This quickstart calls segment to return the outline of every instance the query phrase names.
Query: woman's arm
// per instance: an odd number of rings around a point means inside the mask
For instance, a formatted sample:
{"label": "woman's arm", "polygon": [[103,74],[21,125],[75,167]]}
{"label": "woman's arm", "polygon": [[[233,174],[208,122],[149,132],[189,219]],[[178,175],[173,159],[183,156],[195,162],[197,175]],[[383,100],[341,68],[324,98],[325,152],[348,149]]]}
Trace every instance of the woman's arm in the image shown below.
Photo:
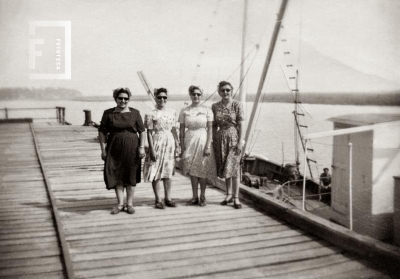
{"label": "woman's arm", "polygon": [[214,143],[215,139],[215,138],[217,134],[218,127],[215,121],[213,121],[212,124],[212,137]]}
{"label": "woman's arm", "polygon": [[140,143],[139,144],[139,154],[140,158],[146,157],[145,156],[145,151],[144,147],[145,135],[146,132],[145,131],[139,134]]}
{"label": "woman's arm", "polygon": [[204,156],[208,156],[212,153],[210,152],[213,133],[213,121],[208,121],[207,124],[207,138],[204,151],[203,154]]}
{"label": "woman's arm", "polygon": [[239,155],[242,151],[243,153],[243,141],[242,143],[243,139],[243,124],[242,126],[243,121],[241,120],[239,120],[237,124],[238,134],[239,137],[237,147],[237,155]]}
{"label": "woman's arm", "polygon": [[175,151],[178,155],[181,151],[180,148],[179,139],[176,127],[174,127],[176,126],[172,127],[171,131],[173,135],[175,143]]}
{"label": "woman's arm", "polygon": [[105,148],[106,141],[106,137],[104,133],[100,131],[98,132],[99,136],[99,140],[101,149],[101,156],[102,160],[104,160],[105,162],[107,154]]}
{"label": "woman's arm", "polygon": [[153,134],[153,130],[151,129],[147,129],[147,137],[149,145],[149,148],[150,158],[152,161],[156,161],[155,151],[154,150],[152,134]]}
{"label": "woman's arm", "polygon": [[185,146],[184,142],[185,136],[185,125],[184,123],[180,123],[180,131],[179,135],[181,147],[181,153],[183,154],[185,150]]}

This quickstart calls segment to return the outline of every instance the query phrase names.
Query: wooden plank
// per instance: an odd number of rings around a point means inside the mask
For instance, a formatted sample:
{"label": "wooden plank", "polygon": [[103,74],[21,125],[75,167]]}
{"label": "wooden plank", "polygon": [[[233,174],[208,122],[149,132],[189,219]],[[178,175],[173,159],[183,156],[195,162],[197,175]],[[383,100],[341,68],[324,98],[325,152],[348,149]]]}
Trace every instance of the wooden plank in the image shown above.
{"label": "wooden plank", "polygon": [[19,238],[6,240],[2,240],[0,243],[0,249],[1,251],[1,247],[8,245],[28,244],[31,243],[38,243],[57,242],[58,240],[59,239],[55,236],[44,236],[46,237],[26,238]]}
{"label": "wooden plank", "polygon": [[63,267],[62,263],[59,262],[59,263],[36,266],[21,267],[21,266],[17,267],[4,269],[0,269],[0,278],[2,277],[13,278],[16,276],[27,276],[24,278],[32,278],[33,275],[37,275],[44,276],[41,278],[48,278],[47,274],[51,273],[59,275],[63,273]]}
{"label": "wooden plank", "polygon": [[0,277],[0,278],[15,279],[28,279],[26,278],[33,279],[65,279],[67,278],[64,272],[59,271],[61,272],[53,272],[41,273],[25,275],[8,276],[4,277]]}
{"label": "wooden plank", "polygon": [[[337,254],[335,250],[325,247],[317,248],[280,254],[268,255],[265,256],[254,253],[254,256],[229,259],[230,255],[236,256],[233,254],[225,255],[228,259],[219,261],[214,261],[208,257],[204,258],[205,262],[200,261],[190,266],[186,265],[169,269],[157,269],[145,271],[137,271],[134,273],[137,278],[187,278],[201,275],[220,274],[235,269],[241,269],[250,268],[255,269],[260,266],[275,265],[282,263],[299,261],[302,259],[322,257]],[[113,278],[126,278],[126,275],[114,275]],[[100,276],[96,278],[106,278],[106,276]]]}
{"label": "wooden plank", "polygon": [[28,258],[46,257],[53,256],[57,256],[61,255],[59,247],[58,247],[50,249],[50,248],[45,249],[33,250],[26,251],[6,252],[0,253],[0,261],[3,260],[17,259]]}
{"label": "wooden plank", "polygon": [[22,244],[12,245],[2,246],[1,248],[1,252],[11,252],[24,251],[48,249],[55,249],[59,248],[58,242],[48,242],[46,243],[34,243]]}
{"label": "wooden plank", "polygon": [[107,259],[92,261],[79,261],[74,264],[77,271],[82,269],[95,269],[103,267],[138,265],[142,265],[144,269],[146,265],[154,266],[168,259],[168,261],[179,261],[182,259],[187,259],[201,257],[212,257],[215,255],[220,255],[234,253],[240,253],[243,251],[250,251],[263,248],[274,247],[289,247],[293,245],[312,243],[316,243],[313,238],[302,235],[293,236],[286,233],[286,237],[282,237],[270,238],[266,240],[254,240],[247,237],[243,237],[232,239],[223,239],[221,242],[217,243],[210,241],[204,242],[189,249],[181,249],[172,253],[169,251],[157,251],[153,250],[152,253],[137,255],[132,255],[120,258],[116,261]]}
{"label": "wooden plank", "polygon": [[180,252],[171,254],[172,258],[171,258],[166,255],[161,259],[146,258],[146,262],[135,261],[135,259],[141,259],[141,257],[134,258],[132,263],[121,264],[120,266],[112,266],[108,265],[94,269],[77,270],[77,277],[92,277],[111,276],[121,274],[134,274],[137,272],[167,269],[182,268],[182,266],[186,266],[191,267],[199,264],[206,265],[210,263],[256,257],[264,257],[270,255],[297,252],[321,247],[320,243],[309,241],[311,242],[297,243],[290,245],[280,245],[272,246],[267,242],[263,242],[264,246],[248,250],[234,250],[229,252],[221,251],[215,251],[216,254],[209,255],[211,254],[200,255],[197,250],[192,251],[192,253],[187,255],[187,257],[181,257]]}
{"label": "wooden plank", "polygon": [[199,232],[189,232],[185,234],[184,231],[174,231],[177,235],[168,234],[165,236],[161,236],[153,234],[146,235],[141,234],[120,236],[126,241],[122,241],[118,239],[114,240],[109,238],[107,240],[105,237],[102,239],[103,243],[93,242],[93,240],[85,241],[79,241],[80,246],[76,246],[75,242],[71,242],[71,251],[75,251],[77,253],[88,253],[104,251],[113,251],[112,246],[116,249],[134,248],[150,246],[155,246],[170,245],[174,243],[188,243],[207,240],[217,239],[223,237],[228,238],[246,236],[251,236],[255,238],[259,237],[264,237],[267,233],[288,231],[290,229],[285,226],[275,226],[267,227],[262,226],[258,227],[252,228],[247,227],[243,228],[239,228],[234,232],[220,228],[218,230],[206,229]]}
{"label": "wooden plank", "polygon": [[75,262],[91,260],[104,260],[112,258],[120,258],[132,256],[140,256],[148,254],[163,253],[171,253],[184,250],[190,250],[199,249],[205,247],[211,247],[227,245],[233,245],[238,242],[240,243],[247,240],[257,241],[261,240],[264,241],[279,238],[298,236],[302,235],[302,233],[292,230],[273,232],[266,234],[252,235],[250,239],[247,235],[242,236],[218,239],[214,239],[199,241],[194,241],[191,243],[175,243],[170,245],[154,246],[148,246],[142,249],[125,249],[120,251],[96,253],[73,254],[73,261]]}
{"label": "wooden plank", "polygon": [[259,194],[256,190],[246,187],[242,187],[241,194],[247,199],[252,201],[267,212],[275,215],[305,230],[313,231],[311,232],[321,238],[331,242],[339,247],[355,253],[363,258],[367,258],[371,261],[384,266],[389,270],[400,266],[400,251],[397,247],[386,244],[380,241],[364,235],[360,235],[348,229],[317,216],[299,209],[293,208],[284,203],[269,197]]}
{"label": "wooden plank", "polygon": [[3,267],[11,268],[20,267],[36,266],[53,265],[61,264],[62,263],[60,257],[44,257],[38,258],[40,257],[37,258],[21,259],[5,260],[1,261],[0,264]]}

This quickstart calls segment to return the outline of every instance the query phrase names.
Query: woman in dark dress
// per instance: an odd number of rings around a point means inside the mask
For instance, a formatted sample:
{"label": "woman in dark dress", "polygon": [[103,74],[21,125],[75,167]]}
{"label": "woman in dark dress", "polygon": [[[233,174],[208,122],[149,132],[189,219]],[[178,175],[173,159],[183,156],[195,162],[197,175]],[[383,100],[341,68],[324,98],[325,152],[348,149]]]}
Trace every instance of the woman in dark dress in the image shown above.
{"label": "woman in dark dress", "polygon": [[226,197],[221,203],[221,205],[226,205],[233,201],[236,209],[243,208],[239,200],[239,187],[240,183],[238,173],[239,175],[239,170],[242,150],[243,146],[242,141],[243,134],[242,123],[244,119],[244,114],[242,104],[232,99],[232,95],[233,87],[229,82],[221,81],[218,86],[218,91],[222,101],[212,104],[212,110],[214,114],[213,131],[213,143],[217,169],[217,176],[225,179],[226,191],[227,189]]}
{"label": "woman in dark dress", "polygon": [[[138,110],[128,107],[128,103],[132,94],[128,88],[118,88],[113,91],[113,96],[117,106],[104,111],[99,130],[99,135],[101,150],[101,158],[105,161],[104,172],[104,181],[108,190],[115,189],[118,205],[112,209],[111,214],[116,214],[125,209],[129,214],[134,214],[133,201],[134,188],[141,180],[141,160],[145,155],[144,148],[145,130],[141,116]],[[124,188],[126,188],[127,202],[126,208],[124,205]]]}

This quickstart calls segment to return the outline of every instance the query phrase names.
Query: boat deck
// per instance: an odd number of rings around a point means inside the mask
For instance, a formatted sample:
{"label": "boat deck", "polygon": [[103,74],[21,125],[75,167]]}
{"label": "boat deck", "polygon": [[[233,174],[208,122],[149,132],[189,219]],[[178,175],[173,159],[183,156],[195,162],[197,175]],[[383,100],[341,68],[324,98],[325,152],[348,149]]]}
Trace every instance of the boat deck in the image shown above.
{"label": "boat deck", "polygon": [[[177,172],[173,180],[172,194],[179,207],[160,210],[154,208],[154,196],[150,182],[137,184],[134,200],[136,212],[133,216],[123,212],[117,215],[111,215],[110,210],[116,203],[115,192],[105,190],[102,171],[103,165],[97,140],[97,130],[91,127],[73,126],[47,126],[43,124],[32,124],[38,145],[41,159],[60,214],[73,272],[74,278],[270,278],[390,278],[385,271],[353,254],[331,244],[274,216],[269,216],[248,204],[240,210],[235,210],[232,205],[224,206],[219,205],[225,194],[217,188],[210,186],[207,190],[207,207],[185,206],[186,201],[191,197],[190,180]],[[0,278],[68,278],[59,239],[45,187],[45,180],[41,171],[33,140],[29,123],[0,124],[0,173],[1,177],[0,198]]]}

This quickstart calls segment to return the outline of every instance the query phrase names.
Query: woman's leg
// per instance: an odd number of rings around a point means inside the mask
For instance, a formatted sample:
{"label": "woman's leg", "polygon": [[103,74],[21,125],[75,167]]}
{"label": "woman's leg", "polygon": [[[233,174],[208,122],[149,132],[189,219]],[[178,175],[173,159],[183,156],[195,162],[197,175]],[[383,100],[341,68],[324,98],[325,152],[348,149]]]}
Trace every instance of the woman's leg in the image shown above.
{"label": "woman's leg", "polygon": [[206,200],[205,196],[206,186],[207,183],[206,178],[199,178],[201,191],[200,197],[200,201],[199,205],[202,206],[206,206]]}
{"label": "woman's leg", "polygon": [[224,200],[219,204],[223,205],[227,205],[230,202],[232,202],[232,177],[228,178],[225,179],[226,192],[226,196]]}
{"label": "woman's leg", "polygon": [[155,195],[155,201],[157,202],[161,202],[161,200],[159,194],[159,184],[160,180],[154,180],[152,183],[153,190]]}
{"label": "woman's leg", "polygon": [[124,209],[124,187],[121,185],[117,185],[115,188],[115,190],[118,202],[118,205],[112,209],[111,214],[117,214]]}
{"label": "woman's leg", "polygon": [[187,205],[197,205],[199,202],[198,194],[198,190],[199,178],[194,176],[190,176],[193,197],[187,203]]}
{"label": "woman's leg", "polygon": [[207,182],[206,178],[199,178],[201,192],[200,194],[200,198],[205,198],[205,194]]}
{"label": "woman's leg", "polygon": [[232,195],[232,177],[228,178],[225,179],[226,193],[226,200],[230,199]]}
{"label": "woman's leg", "polygon": [[123,207],[124,203],[124,187],[121,185],[117,185],[115,188],[115,190],[118,202],[118,205],[122,205]]}
{"label": "woman's leg", "polygon": [[154,180],[152,183],[153,190],[155,195],[155,208],[162,209],[166,208],[165,207],[160,198],[159,191],[159,185],[160,180]]}
{"label": "woman's leg", "polygon": [[165,200],[171,200],[171,179],[169,178],[164,178],[161,180],[163,180],[165,195]]}
{"label": "woman's leg", "polygon": [[198,187],[199,181],[198,177],[192,176],[190,176],[191,183],[193,196],[193,199],[197,199],[198,197]]}
{"label": "woman's leg", "polygon": [[163,180],[164,184],[165,196],[165,205],[169,207],[175,207],[177,206],[175,202],[171,200],[171,179],[169,178],[164,178]]}
{"label": "woman's leg", "polygon": [[234,202],[234,206],[236,209],[240,209],[242,206],[239,200],[239,197],[240,183],[238,175],[237,177],[232,177],[232,184],[233,192]]}
{"label": "woman's leg", "polygon": [[130,214],[134,214],[135,213],[135,209],[133,207],[133,198],[135,187],[131,186],[126,186],[127,200],[127,205],[126,212]]}
{"label": "woman's leg", "polygon": [[135,188],[136,187],[130,186],[126,186],[127,200],[127,204],[128,206],[132,206],[133,204],[133,199]]}

